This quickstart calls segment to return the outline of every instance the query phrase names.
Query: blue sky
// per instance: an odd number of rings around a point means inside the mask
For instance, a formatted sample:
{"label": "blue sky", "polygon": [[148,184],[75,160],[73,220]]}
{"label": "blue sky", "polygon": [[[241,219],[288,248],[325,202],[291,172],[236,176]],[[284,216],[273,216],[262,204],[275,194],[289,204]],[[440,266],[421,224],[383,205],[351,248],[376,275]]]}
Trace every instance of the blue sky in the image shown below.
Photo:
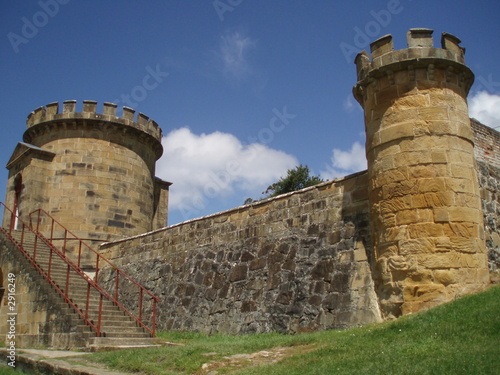
{"label": "blue sky", "polygon": [[[443,31],[459,36],[467,50],[466,61],[477,77],[469,98],[475,116],[492,127],[500,126],[500,73],[497,68],[500,57],[500,2],[493,0],[471,2],[462,0],[316,1],[279,0],[115,1],[47,0],[35,1],[3,0],[0,4],[0,79],[2,109],[0,164],[6,164],[17,142],[21,141],[27,115],[37,107],[56,101],[85,100],[107,101],[129,106],[157,121],[163,130],[165,152],[157,167],[157,176],[172,182],[169,223],[175,223],[241,205],[247,197],[259,198],[266,187],[299,163],[309,166],[313,173],[329,179],[364,169],[364,127],[361,109],[352,97],[351,90],[355,82],[354,53],[369,48],[370,42],[388,33],[393,34],[396,48],[404,48],[407,29],[414,27],[433,28],[437,47]],[[0,175],[0,198],[5,196],[6,168]]]}

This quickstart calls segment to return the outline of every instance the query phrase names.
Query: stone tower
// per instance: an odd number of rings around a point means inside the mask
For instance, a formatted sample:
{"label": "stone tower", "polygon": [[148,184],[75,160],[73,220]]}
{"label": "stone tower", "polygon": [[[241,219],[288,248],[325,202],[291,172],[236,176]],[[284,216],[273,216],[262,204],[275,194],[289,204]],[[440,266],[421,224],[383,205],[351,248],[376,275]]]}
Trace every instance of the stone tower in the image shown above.
{"label": "stone tower", "polygon": [[387,317],[416,312],[453,299],[457,296],[480,290],[489,282],[484,236],[483,216],[475,166],[473,135],[468,114],[466,98],[473,81],[473,73],[464,63],[464,48],[459,46],[460,39],[444,32],[441,40],[442,48],[433,48],[432,29],[411,29],[407,35],[408,49],[394,51],[392,35],[384,36],[371,44],[371,58],[365,50],[356,56],[357,82],[354,88],[354,96],[364,109],[369,180],[369,194],[375,254],[375,276],[382,313]]}
{"label": "stone tower", "polygon": [[[169,183],[155,177],[155,162],[162,155],[161,130],[156,123],[140,112],[135,120],[134,110],[124,106],[121,117],[117,116],[115,103],[104,103],[102,114],[96,112],[97,105],[96,101],[84,101],[82,111],[76,112],[76,101],[65,101],[61,113],[57,102],[38,108],[27,117],[27,128],[23,137],[24,142],[18,144],[7,166],[9,170],[6,205],[15,209],[26,220],[29,213],[40,208],[48,212],[82,239],[96,243],[140,234],[166,225]],[[4,220],[11,219],[5,214]],[[42,227],[42,231],[50,229]]]}

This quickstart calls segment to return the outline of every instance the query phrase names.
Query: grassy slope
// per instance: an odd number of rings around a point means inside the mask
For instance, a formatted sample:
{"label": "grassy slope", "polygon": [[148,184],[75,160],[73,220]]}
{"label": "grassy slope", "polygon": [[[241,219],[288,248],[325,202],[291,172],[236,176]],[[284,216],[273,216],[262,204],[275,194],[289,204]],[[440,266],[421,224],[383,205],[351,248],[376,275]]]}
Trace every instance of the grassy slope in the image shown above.
{"label": "grassy slope", "polygon": [[[240,353],[250,353],[275,347],[297,346],[294,354],[273,365],[259,365],[238,370],[234,368],[218,369],[218,373],[291,375],[360,374],[468,374],[500,374],[500,286],[496,286],[483,293],[466,297],[423,313],[401,318],[395,321],[343,331],[331,331],[291,336],[272,334],[241,336],[229,336],[219,335],[209,336],[193,333],[162,333],[160,337],[169,341],[183,342],[185,346],[130,350],[94,354],[91,359],[123,371],[134,371],[150,374],[202,374],[201,365],[212,360],[220,360],[225,356]],[[207,357],[205,353],[217,353]],[[308,350],[301,350],[303,345]]]}
{"label": "grassy slope", "polygon": [[0,365],[0,375],[29,375],[24,372],[18,371],[6,366]]}

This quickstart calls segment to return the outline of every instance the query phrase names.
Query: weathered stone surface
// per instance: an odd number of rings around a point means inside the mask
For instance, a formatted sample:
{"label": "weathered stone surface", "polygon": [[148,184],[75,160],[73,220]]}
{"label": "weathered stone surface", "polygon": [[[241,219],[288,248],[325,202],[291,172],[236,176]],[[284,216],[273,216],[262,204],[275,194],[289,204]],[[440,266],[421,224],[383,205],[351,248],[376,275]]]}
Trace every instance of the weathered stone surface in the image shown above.
{"label": "weathered stone surface", "polygon": [[[275,331],[292,332],[346,327],[355,324],[379,321],[380,316],[370,271],[371,245],[366,194],[351,195],[345,188],[361,190],[366,184],[366,176],[362,173],[341,180],[328,182],[293,194],[161,230],[144,237],[106,244],[102,248],[103,253],[139,281],[152,280],[152,292],[163,297],[158,310],[158,329],[196,330],[206,332],[242,333]],[[209,234],[220,229],[225,233],[223,243]],[[302,222],[300,226],[278,225],[289,220]],[[152,266],[157,261],[170,267]],[[266,235],[253,236],[264,228]],[[329,220],[331,211],[335,213],[335,220]],[[285,206],[295,208],[283,212]],[[191,236],[195,227],[197,237]],[[256,208],[260,211],[257,221]],[[201,238],[204,246],[198,245]],[[100,276],[105,278],[105,270]],[[245,228],[243,234],[239,228]]]}
{"label": "weathered stone surface", "polygon": [[[368,169],[370,181],[368,185],[374,243],[374,256],[378,271],[374,275],[383,315],[387,317],[415,311],[455,298],[455,293],[461,294],[460,287],[451,289],[457,279],[444,270],[464,268],[486,269],[484,241],[480,229],[484,224],[474,157],[473,134],[467,112],[466,96],[473,81],[473,74],[463,61],[463,51],[458,59],[453,55],[444,55],[443,50],[432,48],[421,49],[422,42],[414,39],[410,31],[408,49],[397,51],[386,51],[379,57],[380,49],[372,53],[373,61],[358,59],[358,82],[353,93],[364,109],[367,140]],[[435,271],[435,278],[421,278],[424,283],[417,285],[414,272]],[[459,282],[487,286],[483,278]],[[458,50],[458,45],[443,47]],[[432,78],[428,74],[431,66]]]}
{"label": "weathered stone surface", "polygon": [[[162,153],[161,131],[157,124],[140,113],[134,122],[134,111],[125,112],[122,117],[95,113],[95,104],[90,108],[88,102],[84,102],[84,113],[75,112],[76,103],[71,102],[72,107],[67,107],[71,112],[58,113],[57,103],[42,108],[40,116],[29,115],[28,128],[23,137],[24,143],[19,143],[8,165],[9,175],[6,204],[13,208],[15,199],[15,179],[22,177],[23,185],[18,202],[20,215],[26,220],[29,213],[40,208],[54,215],[79,237],[98,245],[100,242],[140,234],[166,225],[169,183],[154,177],[155,163]],[[49,234],[51,230],[50,223],[42,222],[39,228],[43,233]]]}
{"label": "weathered stone surface", "polygon": [[[393,51],[392,38],[386,36],[372,45],[372,62],[364,52],[357,60],[358,83],[353,93],[365,109],[368,171],[299,191],[145,234],[147,230],[164,227],[169,184],[154,177],[154,163],[161,153],[161,132],[156,124],[140,113],[135,123],[133,110],[127,108],[119,119],[114,105],[106,104],[102,115],[95,113],[95,102],[84,102],[83,113],[75,113],[75,102],[65,102],[63,113],[58,113],[57,104],[39,108],[29,118],[24,140],[34,145],[19,144],[8,166],[7,205],[13,205],[21,175],[24,188],[31,196],[21,195],[20,216],[42,206],[55,215],[81,237],[97,242],[134,234],[142,235],[102,245],[103,253],[162,299],[158,306],[158,328],[233,333],[278,331],[291,333],[352,326],[419,311],[484,288],[490,278],[486,263],[500,281],[500,201],[500,133],[469,119],[465,98],[474,77],[463,61],[464,50],[451,40],[446,40],[443,49],[431,48],[432,42],[413,30],[408,35],[409,49]],[[20,334],[28,338],[42,337],[58,324],[60,330],[68,322],[60,322],[28,273],[20,291]],[[131,283],[123,278],[120,291],[134,313],[139,307]],[[114,271],[103,269],[99,276],[112,290],[115,286]],[[0,267],[19,269],[2,247]],[[143,314],[150,314],[151,307],[146,300]]]}

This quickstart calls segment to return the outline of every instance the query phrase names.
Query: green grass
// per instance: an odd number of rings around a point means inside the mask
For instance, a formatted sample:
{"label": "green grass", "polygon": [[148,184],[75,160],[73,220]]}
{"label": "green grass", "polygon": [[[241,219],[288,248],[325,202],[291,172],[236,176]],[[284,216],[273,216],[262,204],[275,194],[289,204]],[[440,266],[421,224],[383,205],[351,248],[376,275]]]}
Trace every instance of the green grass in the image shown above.
{"label": "green grass", "polygon": [[28,375],[27,373],[19,371],[17,371],[11,367],[5,366],[2,364],[0,364],[0,375]]}
{"label": "green grass", "polygon": [[500,286],[496,286],[483,293],[466,297],[422,313],[401,318],[395,321],[342,331],[330,331],[308,334],[292,335],[266,334],[242,336],[215,335],[209,336],[197,333],[184,333],[168,332],[158,334],[162,339],[185,344],[181,346],[116,351],[92,354],[85,359],[106,364],[116,370],[149,374],[203,374],[208,372],[200,370],[202,365],[211,361],[224,361],[223,357],[240,353],[253,353],[261,350],[279,347],[292,347],[287,356],[278,363],[270,365],[246,362],[239,366],[229,366],[217,368],[218,374],[306,375],[345,374],[417,374],[421,375],[430,374],[500,374]]}

